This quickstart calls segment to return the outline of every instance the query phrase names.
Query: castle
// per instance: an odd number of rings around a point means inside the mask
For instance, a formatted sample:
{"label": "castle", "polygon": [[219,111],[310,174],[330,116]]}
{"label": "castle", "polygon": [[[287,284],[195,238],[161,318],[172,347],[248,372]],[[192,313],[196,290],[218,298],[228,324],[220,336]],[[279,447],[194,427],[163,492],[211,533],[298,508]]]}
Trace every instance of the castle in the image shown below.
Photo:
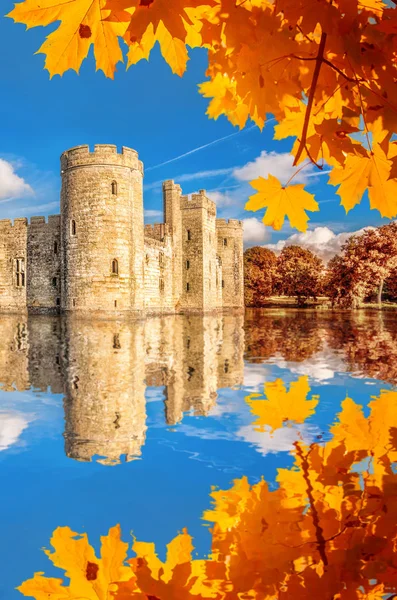
{"label": "castle", "polygon": [[95,145],[93,152],[85,144],[64,152],[61,157],[61,214],[47,217],[31,217],[30,222],[25,218],[0,221],[0,311],[37,313],[68,312],[99,314],[137,314],[202,312],[243,308],[243,238],[242,223],[237,220],[216,219],[216,207],[203,190],[190,196],[182,196],[181,187],[170,180],[163,183],[164,223],[145,226],[143,202],[143,166],[136,151],[124,146],[119,154],[115,145]]}

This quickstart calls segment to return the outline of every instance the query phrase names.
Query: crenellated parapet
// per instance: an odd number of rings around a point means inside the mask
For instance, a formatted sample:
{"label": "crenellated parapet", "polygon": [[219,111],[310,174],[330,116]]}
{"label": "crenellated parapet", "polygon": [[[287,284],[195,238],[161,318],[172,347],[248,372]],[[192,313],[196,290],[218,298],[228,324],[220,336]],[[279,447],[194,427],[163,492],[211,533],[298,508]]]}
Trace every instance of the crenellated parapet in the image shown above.
{"label": "crenellated parapet", "polygon": [[61,172],[74,168],[91,165],[96,166],[101,164],[125,167],[138,170],[143,174],[143,163],[139,160],[137,151],[133,149],[123,146],[119,154],[117,145],[105,144],[96,144],[92,153],[88,145],[77,146],[66,151],[61,156]]}
{"label": "crenellated parapet", "polygon": [[12,228],[20,229],[22,228],[26,228],[28,223],[28,219],[26,218],[15,218],[14,221],[13,221],[9,219],[4,219],[0,220],[0,230],[2,231],[6,231]]}
{"label": "crenellated parapet", "polygon": [[158,241],[164,241],[165,237],[170,236],[170,228],[168,224],[162,223],[157,223],[153,224],[149,224],[145,225],[144,234],[145,238],[150,238],[154,239]]}
{"label": "crenellated parapet", "polygon": [[29,226],[39,227],[44,225],[50,228],[59,228],[61,223],[61,215],[49,215],[47,220],[45,216],[34,216],[30,217],[29,222]]}
{"label": "crenellated parapet", "polygon": [[243,231],[243,221],[235,219],[227,219],[220,218],[216,219],[216,225],[217,229],[223,229],[227,230],[232,231],[232,230]]}
{"label": "crenellated parapet", "polygon": [[215,216],[216,212],[216,206],[214,202],[208,198],[206,194],[206,190],[201,189],[198,193],[194,193],[189,195],[185,195],[181,196],[181,210],[198,209],[206,209],[207,211]]}

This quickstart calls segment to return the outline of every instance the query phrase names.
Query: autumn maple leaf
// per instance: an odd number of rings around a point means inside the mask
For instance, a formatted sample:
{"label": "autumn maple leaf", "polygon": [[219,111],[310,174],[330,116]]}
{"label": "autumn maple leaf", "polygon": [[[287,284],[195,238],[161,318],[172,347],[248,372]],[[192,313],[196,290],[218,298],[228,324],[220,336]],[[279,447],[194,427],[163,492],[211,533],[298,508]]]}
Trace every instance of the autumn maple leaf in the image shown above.
{"label": "autumn maple leaf", "polygon": [[[108,21],[124,21],[128,17],[130,21],[124,35],[125,40],[131,46],[133,55],[138,49],[138,55],[129,56],[129,64],[135,64],[140,57],[139,50],[142,46],[147,58],[155,42],[158,40],[163,57],[170,66],[173,72],[181,76],[185,71],[188,58],[186,40],[189,29],[194,23],[185,9],[202,7],[203,3],[214,6],[215,0],[179,0],[174,0],[171,4],[170,0],[107,0],[106,8],[110,10],[110,14],[107,18]],[[153,32],[153,37],[148,44],[147,31]]]}
{"label": "autumn maple leaf", "polygon": [[377,209],[383,217],[392,218],[397,215],[397,180],[389,178],[393,162],[389,160],[379,144],[376,144],[371,152],[364,155],[348,155],[344,167],[339,169],[334,168],[330,175],[329,182],[333,185],[339,185],[337,193],[341,198],[341,203],[347,212],[360,202],[367,187],[371,208]]}
{"label": "autumn maple leaf", "polygon": [[54,565],[64,570],[66,576],[71,580],[68,587],[64,586],[61,579],[47,578],[41,573],[35,573],[33,578],[24,582],[18,589],[23,595],[33,597],[37,600],[43,600],[47,598],[71,600],[109,600],[109,589],[115,581],[124,581],[131,578],[131,570],[123,564],[127,555],[128,544],[121,541],[120,526],[112,527],[106,536],[101,537],[101,558],[97,558],[94,550],[89,543],[86,534],[80,535],[74,532],[68,527],[58,527],[53,534],[51,542],[55,552],[47,550],[45,552]]}
{"label": "autumn maple leaf", "polygon": [[267,225],[271,226],[278,231],[283,225],[286,216],[289,219],[291,226],[296,228],[300,231],[306,231],[309,218],[305,211],[318,211],[319,207],[313,195],[304,190],[304,185],[300,184],[288,186],[283,186],[276,177],[269,175],[267,179],[261,177],[249,183],[258,191],[249,200],[245,205],[246,210],[256,211],[262,208],[267,208],[263,221]]}
{"label": "autumn maple leaf", "polygon": [[116,18],[113,22],[104,21],[110,12],[104,8],[107,0],[26,0],[18,4],[7,16],[11,17],[16,22],[25,24],[28,28],[40,25],[45,26],[61,20],[59,27],[49,35],[38,51],[46,55],[45,66],[48,70],[51,77],[57,74],[62,75],[67,69],[74,69],[77,73],[93,44],[97,68],[103,71],[107,77],[113,78],[117,63],[124,60],[117,37],[125,33],[128,23]]}
{"label": "autumn maple leaf", "polygon": [[256,393],[252,394],[246,398],[246,402],[250,406],[251,412],[258,418],[253,424],[255,431],[262,431],[280,429],[287,420],[296,423],[303,423],[308,417],[312,415],[319,400],[319,396],[313,396],[309,401],[308,396],[310,389],[307,376],[302,376],[296,381],[291,383],[289,392],[281,379],[271,382],[264,383],[264,397]]}

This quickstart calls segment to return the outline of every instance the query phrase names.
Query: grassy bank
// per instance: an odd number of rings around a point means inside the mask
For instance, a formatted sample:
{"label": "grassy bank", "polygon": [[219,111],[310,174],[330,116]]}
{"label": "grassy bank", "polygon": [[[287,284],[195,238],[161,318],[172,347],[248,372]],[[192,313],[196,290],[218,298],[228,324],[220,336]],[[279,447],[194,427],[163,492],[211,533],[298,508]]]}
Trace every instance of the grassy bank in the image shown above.
{"label": "grassy bank", "polygon": [[[299,306],[294,298],[286,296],[270,296],[267,300],[260,308],[303,308],[313,309],[314,308],[324,310],[332,310],[332,306],[328,297],[318,297],[316,301],[309,299],[304,306]],[[391,309],[397,309],[397,303],[384,301],[381,307],[376,303],[363,303],[360,309],[386,310]],[[256,308],[254,307],[246,307],[249,308]],[[333,310],[338,310],[337,307]]]}

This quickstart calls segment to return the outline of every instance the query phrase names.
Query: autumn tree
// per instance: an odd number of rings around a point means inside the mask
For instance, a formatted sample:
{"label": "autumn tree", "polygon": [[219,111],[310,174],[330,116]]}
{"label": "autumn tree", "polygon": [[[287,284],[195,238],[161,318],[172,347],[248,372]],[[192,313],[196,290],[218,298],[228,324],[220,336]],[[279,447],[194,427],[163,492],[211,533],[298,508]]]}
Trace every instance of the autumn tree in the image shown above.
{"label": "autumn tree", "polygon": [[397,223],[393,222],[378,228],[369,228],[363,234],[351,236],[342,247],[341,255],[331,260],[328,266],[326,278],[326,289],[333,302],[343,306],[357,307],[372,293],[376,291],[378,304],[381,305],[384,282],[390,280],[391,288],[394,283],[393,277],[397,267]]}
{"label": "autumn tree", "polygon": [[318,295],[321,293],[323,272],[323,265],[322,260],[307,249],[295,245],[284,247],[277,260],[277,279],[276,288],[281,295],[296,297],[298,305],[304,305],[309,298],[316,300]]}
{"label": "autumn tree", "polygon": [[275,253],[268,249],[260,246],[255,246],[244,251],[244,283],[245,305],[251,307],[260,307],[266,305],[266,299],[272,295],[277,259]]}
{"label": "autumn tree", "polygon": [[[383,0],[220,0],[45,0],[25,0],[16,4],[9,17],[30,27],[56,25],[39,50],[45,57],[45,65],[52,77],[69,69],[78,70],[93,46],[96,68],[113,78],[117,63],[127,60],[127,67],[149,58],[154,45],[158,42],[162,54],[175,74],[182,76],[186,69],[189,48],[202,48],[208,55],[207,81],[200,85],[200,93],[209,100],[207,115],[215,119],[224,114],[233,125],[243,128],[250,119],[262,130],[269,114],[276,119],[275,140],[293,138],[291,150],[295,165],[302,169],[309,165],[320,171],[329,166],[333,168],[328,182],[336,187],[346,212],[355,207],[368,192],[370,207],[379,211],[382,217],[393,218],[397,215],[397,143],[391,136],[397,129],[397,3]],[[264,223],[280,230],[286,217],[292,226],[302,231],[307,229],[308,212],[320,210],[314,197],[292,179],[284,184],[271,174],[251,182],[255,190],[246,207],[253,211],[265,209]],[[127,44],[128,52],[125,58],[120,38]]]}
{"label": "autumn tree", "polygon": [[394,302],[397,302],[397,268],[391,272],[390,276],[386,279],[385,283],[386,291],[389,300],[390,300]]}

